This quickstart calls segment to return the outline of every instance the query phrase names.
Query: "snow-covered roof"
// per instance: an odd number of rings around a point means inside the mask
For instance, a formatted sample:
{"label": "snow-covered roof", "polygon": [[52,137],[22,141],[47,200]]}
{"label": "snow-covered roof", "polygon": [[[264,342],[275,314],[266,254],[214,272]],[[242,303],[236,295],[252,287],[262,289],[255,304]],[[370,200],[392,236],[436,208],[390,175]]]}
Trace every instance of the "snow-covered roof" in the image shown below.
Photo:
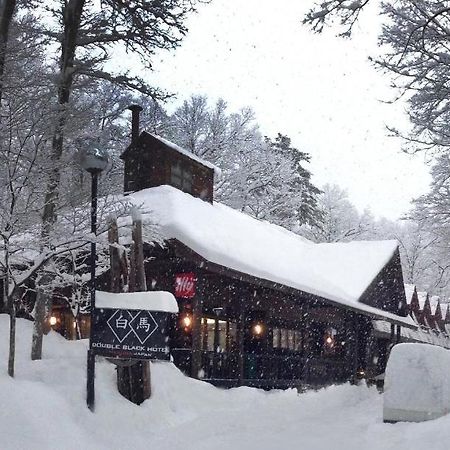
{"label": "snow-covered roof", "polygon": [[432,296],[429,301],[430,301],[431,312],[434,316],[436,314],[436,310],[438,306],[440,303],[440,297],[438,296]]}
{"label": "snow-covered roof", "polygon": [[[417,329],[415,330],[409,328],[401,327],[401,335],[405,340],[410,341],[420,342],[427,343],[440,346],[446,348],[450,348],[450,340],[447,335],[438,330],[438,333],[430,332],[424,329],[419,325]],[[386,335],[390,335],[390,323],[383,320],[373,320],[372,323],[375,330]]]}
{"label": "snow-covered roof", "polygon": [[222,171],[215,165],[197,156],[191,152],[175,144],[170,141],[150,132],[145,131],[143,132],[151,136],[155,139],[158,140],[167,146],[179,153],[209,168],[214,170],[215,174],[220,177]]}
{"label": "snow-covered roof", "polygon": [[144,310],[159,311],[171,313],[178,313],[178,305],[176,300],[172,293],[164,291],[150,291],[142,292],[120,293],[113,293],[101,291],[96,291],[96,308],[105,309],[116,309],[139,310]]}
{"label": "snow-covered roof", "polygon": [[442,303],[441,304],[441,313],[442,319],[446,319],[445,318],[447,314],[447,311],[449,307],[449,304],[445,302],[444,302]]}
{"label": "snow-covered roof", "polygon": [[408,305],[411,303],[415,288],[415,285],[411,284],[404,284],[405,293],[406,299],[406,301]]}
{"label": "snow-covered roof", "polygon": [[428,297],[428,294],[429,293],[420,291],[421,292],[417,292],[420,309],[423,310],[425,305],[425,303]]}
{"label": "snow-covered roof", "polygon": [[367,241],[339,243],[315,244],[281,227],[255,219],[247,215],[216,202],[212,205],[169,186],[160,186],[133,193],[127,198],[140,207],[141,211],[159,226],[159,231],[165,239],[176,239],[190,248],[208,261],[247,274],[287,286],[328,299],[337,303],[414,326],[411,318],[403,317],[363,304],[357,301],[386,264],[391,260],[397,248],[397,241]]}

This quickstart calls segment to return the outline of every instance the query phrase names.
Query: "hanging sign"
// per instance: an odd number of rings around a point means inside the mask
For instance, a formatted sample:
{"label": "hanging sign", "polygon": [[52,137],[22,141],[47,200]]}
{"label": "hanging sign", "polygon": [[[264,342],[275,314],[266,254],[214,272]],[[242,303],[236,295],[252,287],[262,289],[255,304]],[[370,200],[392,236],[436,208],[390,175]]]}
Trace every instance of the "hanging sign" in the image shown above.
{"label": "hanging sign", "polygon": [[189,299],[194,297],[195,295],[196,279],[196,275],[192,271],[188,273],[184,273],[176,274],[175,279],[175,296],[179,298],[185,298]]}

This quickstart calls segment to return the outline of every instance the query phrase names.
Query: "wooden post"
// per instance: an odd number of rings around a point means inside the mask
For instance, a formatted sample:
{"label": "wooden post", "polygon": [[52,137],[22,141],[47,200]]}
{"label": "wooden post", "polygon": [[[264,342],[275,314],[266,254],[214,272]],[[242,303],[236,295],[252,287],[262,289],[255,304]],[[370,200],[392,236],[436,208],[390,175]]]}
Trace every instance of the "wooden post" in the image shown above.
{"label": "wooden post", "polygon": [[121,274],[121,261],[120,254],[118,246],[119,242],[118,229],[117,222],[115,218],[111,217],[109,220],[108,235],[110,259],[110,292],[118,293],[123,291],[123,285],[121,282],[122,277]]}
{"label": "wooden post", "polygon": [[[119,392],[134,403],[139,404],[151,397],[151,382],[150,365],[148,361],[139,361],[131,366],[117,367],[117,380]],[[146,283],[143,250],[142,229],[142,220],[140,215],[137,210],[133,210],[132,215],[133,222],[132,229],[132,243],[130,257],[130,271],[128,279],[128,288],[129,292],[137,292],[146,291]],[[116,237],[116,232],[113,227],[109,234],[110,243],[113,244]],[[111,279],[111,287],[117,288],[118,284],[114,279],[119,273],[114,273]],[[122,266],[114,261],[114,266],[117,268]]]}
{"label": "wooden post", "polygon": [[201,332],[202,328],[201,324],[202,320],[203,304],[203,291],[204,287],[203,284],[204,280],[198,275],[197,279],[196,292],[195,296],[193,299],[193,303],[192,334],[192,345],[191,368],[191,376],[194,378],[200,378],[200,374],[202,367],[202,334]]}
{"label": "wooden post", "polygon": [[354,342],[353,349],[354,347],[353,355],[353,359],[352,372],[353,382],[357,382],[357,374],[359,362],[360,352],[360,329],[358,317],[357,315],[353,315],[353,326]]}
{"label": "wooden post", "polygon": [[390,327],[390,347],[392,347],[395,343],[395,325],[392,323]]}
{"label": "wooden post", "polygon": [[214,347],[213,352],[214,350],[213,357],[213,372],[212,376],[213,378],[217,378],[218,374],[219,359],[218,348],[220,344],[219,324],[219,320],[216,316],[215,320],[214,329]]}
{"label": "wooden post", "polygon": [[401,326],[399,325],[397,325],[396,330],[396,344],[397,344],[401,342]]}
{"label": "wooden post", "polygon": [[238,314],[237,325],[237,336],[238,362],[238,371],[237,373],[238,377],[239,385],[242,385],[244,378],[244,361],[245,357],[244,350],[245,328],[245,309],[242,298],[238,300],[239,302],[238,308],[239,308]]}

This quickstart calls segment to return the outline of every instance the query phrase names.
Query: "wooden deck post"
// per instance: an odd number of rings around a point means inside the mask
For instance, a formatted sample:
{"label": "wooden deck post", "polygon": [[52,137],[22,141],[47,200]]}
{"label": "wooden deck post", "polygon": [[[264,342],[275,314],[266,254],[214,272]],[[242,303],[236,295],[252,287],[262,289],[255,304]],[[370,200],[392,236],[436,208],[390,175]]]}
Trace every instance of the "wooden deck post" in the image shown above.
{"label": "wooden deck post", "polygon": [[244,378],[244,361],[245,357],[244,350],[245,326],[245,308],[242,299],[240,299],[239,306],[238,316],[237,321],[237,346],[238,356],[237,360],[238,364],[237,373],[239,385],[242,385]]}
{"label": "wooden deck post", "polygon": [[195,297],[193,299],[193,306],[192,313],[193,311],[192,324],[192,345],[191,368],[191,376],[194,378],[199,378],[202,367],[202,323],[203,301],[203,284],[204,280],[197,274],[197,280]]}

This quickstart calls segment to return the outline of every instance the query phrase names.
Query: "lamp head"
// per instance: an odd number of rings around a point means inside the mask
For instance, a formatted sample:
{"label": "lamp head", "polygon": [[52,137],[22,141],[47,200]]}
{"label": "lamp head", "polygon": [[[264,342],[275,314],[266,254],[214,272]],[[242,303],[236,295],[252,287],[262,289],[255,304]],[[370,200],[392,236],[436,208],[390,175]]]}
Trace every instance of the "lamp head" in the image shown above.
{"label": "lamp head", "polygon": [[107,167],[108,161],[108,154],[105,148],[104,148],[96,142],[91,142],[89,143],[84,143],[84,145],[80,146],[81,149],[78,154],[79,162],[82,168],[92,174],[99,173],[103,171]]}

